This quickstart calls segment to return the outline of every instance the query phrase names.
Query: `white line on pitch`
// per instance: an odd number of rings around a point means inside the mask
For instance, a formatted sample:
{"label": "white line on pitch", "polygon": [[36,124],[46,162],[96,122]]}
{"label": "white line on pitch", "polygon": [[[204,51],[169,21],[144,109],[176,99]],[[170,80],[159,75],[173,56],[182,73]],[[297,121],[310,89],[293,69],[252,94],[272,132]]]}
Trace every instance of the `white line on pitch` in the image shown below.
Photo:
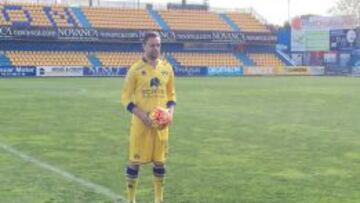
{"label": "white line on pitch", "polygon": [[82,186],[92,190],[97,193],[104,195],[110,198],[116,202],[126,202],[124,197],[121,196],[115,193],[109,189],[103,186],[87,181],[76,176],[70,173],[55,167],[45,162],[39,160],[31,156],[25,154],[8,145],[1,143],[0,144],[0,148],[1,148],[7,152],[20,158],[37,166],[55,173],[61,176],[70,181],[76,182]]}

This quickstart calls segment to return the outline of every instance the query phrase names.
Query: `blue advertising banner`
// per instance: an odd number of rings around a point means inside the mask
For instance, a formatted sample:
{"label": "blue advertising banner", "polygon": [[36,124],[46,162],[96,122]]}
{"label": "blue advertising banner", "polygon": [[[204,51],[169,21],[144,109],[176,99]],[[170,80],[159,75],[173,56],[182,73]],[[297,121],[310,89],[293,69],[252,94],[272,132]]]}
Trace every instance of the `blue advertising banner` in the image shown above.
{"label": "blue advertising banner", "polygon": [[36,75],[36,68],[32,66],[1,66],[0,69],[0,77],[35,77]]}
{"label": "blue advertising banner", "polygon": [[[4,26],[0,26],[0,40],[22,40],[26,39],[37,40],[46,40],[75,41],[92,41],[115,42],[140,42],[143,38],[146,30],[133,30],[111,29],[80,28],[74,27],[69,27],[65,28],[61,27],[34,27],[26,26],[20,27]],[[238,32],[216,31],[209,32],[197,31],[166,31],[160,30],[159,32],[162,38],[163,42],[189,42],[193,41],[200,42],[226,42],[230,43],[251,42],[276,43],[277,37],[276,35],[268,33],[248,33]]]}
{"label": "blue advertising banner", "polygon": [[74,41],[108,41],[112,42],[131,41],[139,41],[140,35],[139,31],[123,30],[102,29],[80,28],[63,28],[41,27],[18,27],[4,26],[0,26],[0,40],[15,40],[13,39],[21,40],[27,39],[36,40],[47,40],[51,41],[55,40]]}
{"label": "blue advertising banner", "polygon": [[125,76],[127,72],[128,68],[124,67],[87,67],[83,68],[83,75],[86,76]]}
{"label": "blue advertising banner", "polygon": [[211,76],[239,76],[243,75],[243,68],[241,67],[208,67],[208,75]]}
{"label": "blue advertising banner", "polygon": [[174,69],[174,74],[177,76],[206,76],[207,74],[207,67],[173,67]]}
{"label": "blue advertising banner", "polygon": [[325,68],[325,75],[347,75],[351,74],[351,67],[341,67],[335,64],[334,65],[330,64],[331,65],[326,65]]}
{"label": "blue advertising banner", "polygon": [[360,76],[360,66],[354,66],[356,67],[352,67],[352,75],[355,76]]}
{"label": "blue advertising banner", "polygon": [[354,29],[344,29],[340,30],[331,30],[330,33],[330,49],[333,50],[351,50],[356,46],[357,38],[360,38]]}

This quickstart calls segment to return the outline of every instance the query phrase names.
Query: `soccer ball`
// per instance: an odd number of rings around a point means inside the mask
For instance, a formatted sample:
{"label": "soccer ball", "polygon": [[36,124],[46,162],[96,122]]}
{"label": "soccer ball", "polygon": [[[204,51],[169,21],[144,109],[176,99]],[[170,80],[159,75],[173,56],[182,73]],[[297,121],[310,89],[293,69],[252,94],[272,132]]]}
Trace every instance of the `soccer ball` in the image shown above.
{"label": "soccer ball", "polygon": [[157,129],[160,130],[161,130],[167,127],[171,121],[172,119],[170,115],[167,110],[167,109],[160,107],[156,107],[149,115],[151,122],[152,127]]}

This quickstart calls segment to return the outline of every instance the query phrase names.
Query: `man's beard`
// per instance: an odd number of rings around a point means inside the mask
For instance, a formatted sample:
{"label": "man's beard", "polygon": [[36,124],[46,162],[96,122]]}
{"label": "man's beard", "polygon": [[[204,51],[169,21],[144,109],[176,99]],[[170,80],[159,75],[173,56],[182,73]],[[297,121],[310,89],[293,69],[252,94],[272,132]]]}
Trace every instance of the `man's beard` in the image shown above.
{"label": "man's beard", "polygon": [[156,60],[159,56],[159,54],[149,54],[148,57],[150,60]]}

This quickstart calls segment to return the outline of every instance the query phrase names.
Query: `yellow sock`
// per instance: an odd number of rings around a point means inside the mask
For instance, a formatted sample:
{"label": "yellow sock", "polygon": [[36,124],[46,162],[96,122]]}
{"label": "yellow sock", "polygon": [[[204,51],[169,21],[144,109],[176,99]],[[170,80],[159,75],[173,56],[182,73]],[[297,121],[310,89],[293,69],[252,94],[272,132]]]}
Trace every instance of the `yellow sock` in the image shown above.
{"label": "yellow sock", "polygon": [[135,200],[137,186],[138,182],[138,178],[127,178],[127,186],[128,202],[131,203],[136,203],[136,198]]}
{"label": "yellow sock", "polygon": [[163,202],[163,198],[164,182],[164,177],[160,177],[154,176],[154,191],[155,203],[161,203]]}

